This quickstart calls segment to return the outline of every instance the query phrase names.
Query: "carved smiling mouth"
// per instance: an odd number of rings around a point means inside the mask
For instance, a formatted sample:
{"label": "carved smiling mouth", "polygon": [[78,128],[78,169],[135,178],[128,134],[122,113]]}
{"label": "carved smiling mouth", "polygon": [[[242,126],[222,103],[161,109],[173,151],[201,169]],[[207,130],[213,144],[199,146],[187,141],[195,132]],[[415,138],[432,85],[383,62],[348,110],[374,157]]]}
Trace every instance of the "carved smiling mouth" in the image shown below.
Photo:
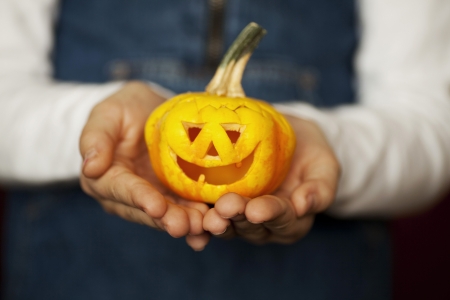
{"label": "carved smiling mouth", "polygon": [[206,183],[214,185],[228,185],[236,182],[243,178],[246,175],[252,164],[254,159],[254,150],[250,155],[243,159],[241,162],[229,165],[208,168],[202,167],[186,161],[181,158],[182,157],[177,156],[177,162],[180,168],[182,169],[186,176],[195,181],[202,183],[206,182]]}

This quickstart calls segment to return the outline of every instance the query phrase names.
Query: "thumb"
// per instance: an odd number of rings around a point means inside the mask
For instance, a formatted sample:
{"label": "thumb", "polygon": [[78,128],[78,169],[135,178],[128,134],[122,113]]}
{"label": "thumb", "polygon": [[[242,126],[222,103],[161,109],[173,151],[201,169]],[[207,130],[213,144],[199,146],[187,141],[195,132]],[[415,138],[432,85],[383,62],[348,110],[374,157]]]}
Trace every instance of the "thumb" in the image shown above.
{"label": "thumb", "polygon": [[330,206],[334,200],[340,175],[339,167],[338,163],[334,163],[330,160],[329,162],[322,162],[314,164],[306,170],[302,182],[293,192],[291,198],[295,207],[298,217],[308,213],[316,213],[321,212]]}
{"label": "thumb", "polygon": [[80,139],[80,150],[83,160],[83,164],[82,171],[83,175],[89,178],[97,178],[103,175],[108,169],[112,162],[116,145],[119,139],[121,119],[120,108],[116,107],[111,107],[105,103],[101,103],[93,109],[83,130]]}

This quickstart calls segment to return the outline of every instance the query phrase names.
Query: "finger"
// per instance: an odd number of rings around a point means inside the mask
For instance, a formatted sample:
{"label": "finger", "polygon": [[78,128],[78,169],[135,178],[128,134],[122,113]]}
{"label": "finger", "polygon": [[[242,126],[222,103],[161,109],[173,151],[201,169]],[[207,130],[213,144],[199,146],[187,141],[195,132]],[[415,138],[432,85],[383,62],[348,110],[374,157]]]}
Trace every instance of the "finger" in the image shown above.
{"label": "finger", "polygon": [[179,204],[179,205],[187,207],[200,211],[204,216],[210,208],[205,203],[201,202],[187,200],[180,198],[176,198],[175,201],[175,203]]}
{"label": "finger", "polygon": [[190,222],[190,230],[189,235],[199,235],[204,232],[203,227],[203,218],[209,209],[209,208],[205,203],[186,200],[178,197],[171,197],[172,201],[185,210],[188,214]]}
{"label": "finger", "polygon": [[107,200],[102,200],[104,201],[99,201],[101,205],[106,212],[110,214],[116,215],[128,221],[136,223],[158,229],[163,229],[163,227],[156,222],[150,217],[142,211],[136,208],[131,207],[123,204]]}
{"label": "finger", "polygon": [[[259,218],[259,221],[266,220],[263,224],[266,229],[271,234],[266,237],[266,241],[285,244],[291,244],[297,241],[308,233],[313,223],[314,216],[312,215],[299,219],[297,217],[293,205],[287,197],[284,198],[268,195],[252,199],[248,204],[246,210],[247,219]],[[251,211],[254,216],[249,216]]]}
{"label": "finger", "polygon": [[162,225],[165,230],[173,237],[177,238],[188,235],[190,231],[190,224],[189,215],[186,210],[173,203],[168,203],[167,207],[167,211],[165,215],[161,219]]}
{"label": "finger", "polygon": [[297,241],[307,235],[311,228],[313,224],[314,219],[314,215],[308,215],[298,219],[289,226],[289,230],[283,231],[276,233],[271,234],[268,240],[271,242],[282,244],[291,244]]}
{"label": "finger", "polygon": [[218,235],[214,235],[217,237],[223,239],[231,239],[237,236],[237,235],[233,226],[233,224],[229,224],[231,225],[226,228],[225,232],[222,233]]}
{"label": "finger", "polygon": [[270,233],[263,224],[255,224],[250,222],[243,213],[242,215],[238,215],[230,219],[232,223],[232,227],[234,230],[236,235],[244,238],[247,240],[257,244],[261,244],[266,242],[268,237]]}
{"label": "finger", "polygon": [[177,238],[183,236],[185,236],[189,233],[190,225],[187,213],[182,209],[173,204],[169,203],[167,213],[160,219],[154,219],[150,217],[141,210],[119,203],[107,200],[101,201],[100,202],[105,211],[118,216],[128,221],[148,226],[154,228],[163,230],[173,237]]}
{"label": "finger", "polygon": [[303,179],[301,185],[295,189],[292,194],[291,199],[295,207],[297,216],[301,216],[308,213],[317,213],[322,211],[329,207],[334,200],[340,173],[337,162],[330,159],[331,160],[326,160],[313,164],[306,169],[305,168]]}
{"label": "finger", "polygon": [[228,218],[231,222],[230,229],[225,232],[224,235],[229,235],[233,234],[244,238],[250,241],[259,243],[267,237],[268,233],[264,226],[257,224],[252,224],[246,217],[244,213],[248,202],[250,198],[241,196],[234,193],[229,193],[221,197],[215,204],[215,208],[219,215],[224,218]]}
{"label": "finger", "polygon": [[265,195],[250,200],[247,205],[245,211],[246,216],[249,221],[255,224],[259,224],[267,221],[271,221],[286,213],[287,205],[279,198],[275,196],[271,195]]}
{"label": "finger", "polygon": [[90,178],[96,178],[102,175],[108,168],[111,164],[113,158],[115,146],[120,136],[121,113],[119,108],[113,105],[109,104],[107,108],[103,105],[97,105],[92,111],[80,137],[80,152],[83,158],[83,174]]}
{"label": "finger", "polygon": [[229,219],[234,217],[240,214],[244,214],[245,209],[246,205],[250,198],[244,197],[234,193],[227,193],[219,198],[216,203],[214,207],[219,215],[224,218]]}
{"label": "finger", "polygon": [[264,226],[257,224],[252,224],[246,217],[244,213],[246,209],[247,203],[251,199],[234,193],[228,193],[219,198],[215,205],[215,209],[220,216],[231,221],[231,227],[221,236],[229,236],[234,235],[240,236],[250,241],[256,242],[260,242],[267,237],[268,233]]}
{"label": "finger", "polygon": [[273,234],[280,235],[291,235],[295,228],[294,224],[297,220],[294,208],[293,206],[287,198],[281,198],[271,195],[265,195],[251,200],[247,205],[245,214],[251,222],[263,223],[265,228]]}
{"label": "finger", "polygon": [[189,220],[189,234],[192,235],[199,235],[203,233],[204,233],[203,226],[203,215],[199,210],[191,208],[185,207],[180,207],[185,210],[188,216]]}
{"label": "finger", "polygon": [[205,231],[209,231],[211,234],[216,235],[221,235],[225,233],[230,226],[231,222],[229,219],[226,219],[220,216],[215,208],[211,208],[205,215],[203,221],[203,228]]}
{"label": "finger", "polygon": [[209,233],[202,233],[204,234],[196,235],[190,235],[186,236],[186,242],[193,250],[198,251],[202,251],[206,246],[209,242],[211,237]]}
{"label": "finger", "polygon": [[166,213],[167,207],[167,202],[161,194],[148,182],[144,179],[136,175],[126,168],[119,166],[114,166],[103,176],[96,180],[86,179],[86,183],[89,187],[87,190],[91,192],[95,198],[106,198],[133,207],[137,208],[143,211],[153,218],[160,218]]}
{"label": "finger", "polygon": [[284,244],[291,244],[297,241],[306,235],[309,231],[313,223],[314,215],[311,215],[298,219],[296,215],[294,206],[287,197],[279,197],[268,195],[252,199],[248,204],[246,210],[247,219],[258,219],[258,221],[265,220],[263,224],[266,230],[270,233],[266,238],[266,242],[272,242]]}
{"label": "finger", "polygon": [[[231,221],[232,229],[234,229],[234,234],[235,234],[255,243],[260,243],[264,241],[269,234],[269,233],[263,225],[250,223],[245,214],[247,203],[252,200],[248,197],[244,197],[234,193],[229,193],[222,196],[215,204],[215,208],[217,212],[221,217],[230,219]],[[262,223],[260,222],[254,222],[257,223]],[[227,233],[228,235],[231,233]]]}

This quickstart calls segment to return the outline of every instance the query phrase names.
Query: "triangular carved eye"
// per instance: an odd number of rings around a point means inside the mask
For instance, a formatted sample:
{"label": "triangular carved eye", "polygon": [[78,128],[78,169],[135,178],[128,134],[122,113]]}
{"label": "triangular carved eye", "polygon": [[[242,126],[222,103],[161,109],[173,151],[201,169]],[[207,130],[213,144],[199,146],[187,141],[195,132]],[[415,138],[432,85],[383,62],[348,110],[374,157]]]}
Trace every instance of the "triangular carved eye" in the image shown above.
{"label": "triangular carved eye", "polygon": [[201,128],[200,128],[193,127],[188,129],[188,135],[191,142],[194,142],[201,130]]}
{"label": "triangular carved eye", "polygon": [[246,126],[245,125],[237,124],[221,124],[222,126],[225,130],[232,144],[236,144],[240,137]]}
{"label": "triangular carved eye", "polygon": [[197,137],[201,131],[204,125],[203,123],[201,124],[192,123],[188,122],[182,122],[188,136],[191,142],[194,142]]}
{"label": "triangular carved eye", "polygon": [[230,140],[233,144],[235,144],[239,138],[241,133],[237,131],[231,131],[227,130],[226,132]]}

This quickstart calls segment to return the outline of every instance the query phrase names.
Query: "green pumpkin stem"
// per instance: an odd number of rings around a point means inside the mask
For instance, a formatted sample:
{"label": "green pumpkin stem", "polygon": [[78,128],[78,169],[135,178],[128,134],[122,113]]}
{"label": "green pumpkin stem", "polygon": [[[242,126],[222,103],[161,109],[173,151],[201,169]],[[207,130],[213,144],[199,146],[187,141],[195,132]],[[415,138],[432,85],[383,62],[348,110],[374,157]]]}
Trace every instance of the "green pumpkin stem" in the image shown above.
{"label": "green pumpkin stem", "polygon": [[242,88],[241,81],[247,63],[251,55],[259,43],[266,33],[266,30],[257,24],[253,22],[245,27],[229,48],[223,58],[214,76],[206,88],[206,92],[222,96],[235,97],[245,97],[245,94]]}

